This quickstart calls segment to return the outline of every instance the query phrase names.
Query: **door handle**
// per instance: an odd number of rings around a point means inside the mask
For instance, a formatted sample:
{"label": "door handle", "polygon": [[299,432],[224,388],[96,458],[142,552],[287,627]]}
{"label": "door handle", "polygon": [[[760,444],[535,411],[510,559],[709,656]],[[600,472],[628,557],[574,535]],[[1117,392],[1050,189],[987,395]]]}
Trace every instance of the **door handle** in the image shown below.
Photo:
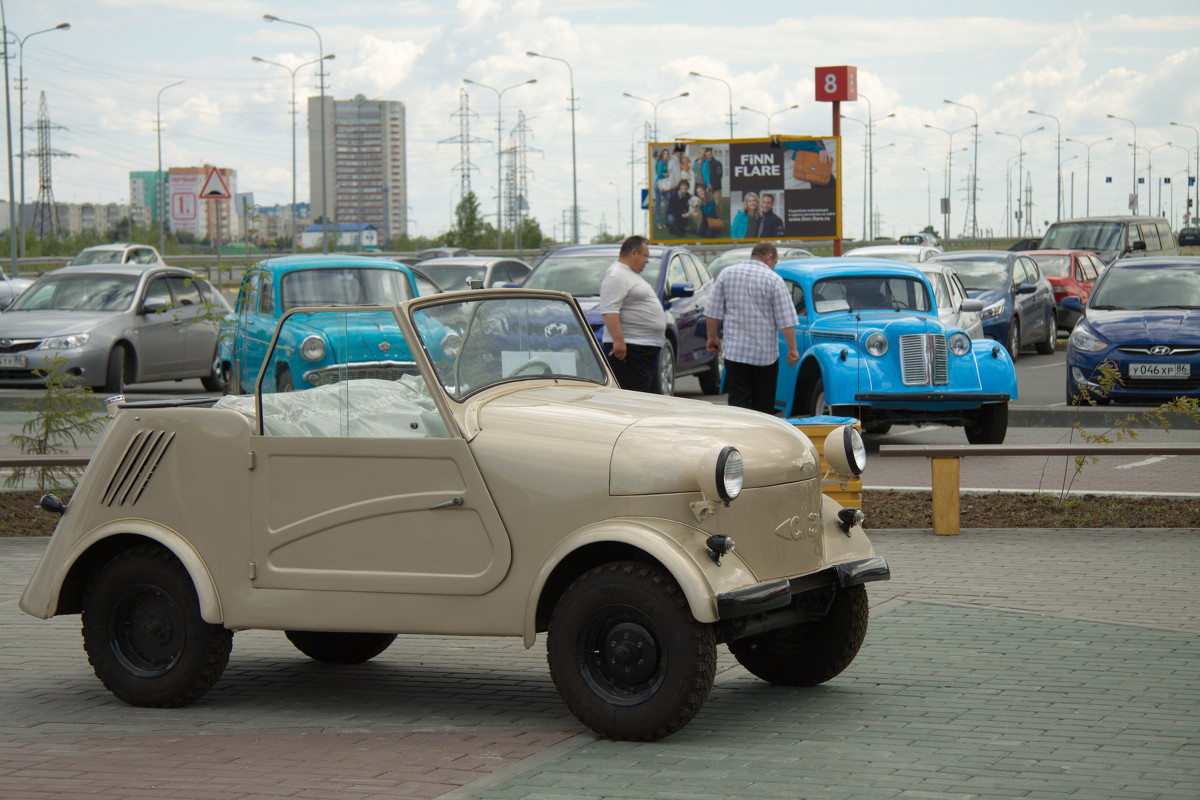
{"label": "door handle", "polygon": [[464,501],[462,497],[455,497],[451,499],[431,506],[428,510],[435,510],[447,508],[456,507],[463,505]]}

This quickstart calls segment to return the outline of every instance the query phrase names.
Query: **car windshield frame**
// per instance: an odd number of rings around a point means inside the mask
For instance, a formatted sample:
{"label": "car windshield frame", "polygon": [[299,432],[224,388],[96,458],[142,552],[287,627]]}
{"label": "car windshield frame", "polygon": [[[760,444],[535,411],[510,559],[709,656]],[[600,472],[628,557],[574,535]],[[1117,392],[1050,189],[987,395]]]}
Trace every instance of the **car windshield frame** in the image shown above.
{"label": "car windshield frame", "polygon": [[506,289],[503,293],[424,304],[410,310],[412,324],[424,352],[447,397],[459,403],[484,390],[500,385],[524,381],[577,381],[593,385],[606,385],[609,381],[608,368],[589,325],[579,315],[576,305],[561,297],[518,294]]}
{"label": "car windshield frame", "polygon": [[[599,296],[601,278],[606,270],[616,261],[616,255],[557,255],[551,254],[530,273],[522,284],[522,288],[563,291],[578,297]],[[652,251],[641,275],[656,291],[663,261],[662,254]]]}
{"label": "car windshield frame", "polygon": [[1045,276],[1068,278],[1073,275],[1072,262],[1072,256],[1065,254],[1043,254],[1032,256]]}
{"label": "car windshield frame", "polygon": [[825,277],[814,281],[811,292],[813,310],[818,315],[849,311],[875,310],[912,311],[936,314],[936,306],[925,280],[915,275],[863,274],[844,274]]}
{"label": "car windshield frame", "polygon": [[65,272],[45,275],[23,292],[4,313],[11,313],[21,311],[76,311],[119,312],[129,310],[137,295],[141,275],[98,272]]}
{"label": "car windshield frame", "polygon": [[1119,263],[1108,268],[1091,293],[1088,305],[1089,309],[1110,310],[1192,309],[1200,309],[1200,270],[1193,266],[1123,266]]}
{"label": "car windshield frame", "polygon": [[294,308],[315,306],[334,307],[369,305],[394,305],[416,297],[406,271],[379,266],[355,266],[327,266],[293,270],[282,274],[278,279],[280,286],[280,313]]}
{"label": "car windshield frame", "polygon": [[1097,252],[1125,250],[1126,234],[1128,223],[1112,221],[1080,221],[1056,223],[1048,230],[1041,244],[1042,249],[1086,250]]}

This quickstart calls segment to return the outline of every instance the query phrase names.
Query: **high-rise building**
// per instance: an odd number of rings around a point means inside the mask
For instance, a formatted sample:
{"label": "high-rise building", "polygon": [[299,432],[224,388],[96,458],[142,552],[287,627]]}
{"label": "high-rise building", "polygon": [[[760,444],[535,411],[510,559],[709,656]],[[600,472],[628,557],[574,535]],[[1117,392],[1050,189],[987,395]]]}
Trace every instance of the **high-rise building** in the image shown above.
{"label": "high-rise building", "polygon": [[[165,217],[168,176],[166,172],[148,171],[130,172],[130,206],[149,206],[151,221],[156,224],[160,217]],[[163,199],[158,201],[160,180],[161,184]]]}
{"label": "high-rise building", "polygon": [[[326,96],[323,110],[320,97],[308,98],[308,128],[311,213],[314,220],[320,218],[327,208],[322,190],[328,190],[328,223],[370,224],[376,228],[383,242],[407,232],[405,109],[399,101],[371,100],[359,95],[352,100],[336,100]],[[324,154],[322,159],[322,110],[326,122]],[[322,169],[326,177],[322,187]]]}

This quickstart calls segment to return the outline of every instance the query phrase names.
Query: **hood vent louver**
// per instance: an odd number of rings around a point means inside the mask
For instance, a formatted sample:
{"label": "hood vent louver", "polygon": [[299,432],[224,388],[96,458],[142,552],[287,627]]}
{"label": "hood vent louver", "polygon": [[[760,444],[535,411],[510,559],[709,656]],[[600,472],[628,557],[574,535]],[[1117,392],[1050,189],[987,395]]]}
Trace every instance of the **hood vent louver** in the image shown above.
{"label": "hood vent louver", "polygon": [[131,440],[116,470],[108,483],[102,502],[107,506],[120,505],[134,505],[143,493],[174,437],[174,432],[156,431],[140,431]]}

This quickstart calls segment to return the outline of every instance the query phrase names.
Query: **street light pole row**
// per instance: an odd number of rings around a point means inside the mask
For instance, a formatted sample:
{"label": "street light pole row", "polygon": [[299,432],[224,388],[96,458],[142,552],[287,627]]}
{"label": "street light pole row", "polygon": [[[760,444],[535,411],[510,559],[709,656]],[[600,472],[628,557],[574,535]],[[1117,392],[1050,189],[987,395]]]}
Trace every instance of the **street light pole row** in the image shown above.
{"label": "street light pole row", "polygon": [[511,89],[526,85],[537,83],[537,79],[532,78],[510,86],[499,89],[464,77],[463,83],[478,86],[494,92],[497,96],[497,216],[497,249],[502,249],[502,231],[503,227],[502,214],[502,154],[503,150],[502,143],[502,100],[503,94]]}

